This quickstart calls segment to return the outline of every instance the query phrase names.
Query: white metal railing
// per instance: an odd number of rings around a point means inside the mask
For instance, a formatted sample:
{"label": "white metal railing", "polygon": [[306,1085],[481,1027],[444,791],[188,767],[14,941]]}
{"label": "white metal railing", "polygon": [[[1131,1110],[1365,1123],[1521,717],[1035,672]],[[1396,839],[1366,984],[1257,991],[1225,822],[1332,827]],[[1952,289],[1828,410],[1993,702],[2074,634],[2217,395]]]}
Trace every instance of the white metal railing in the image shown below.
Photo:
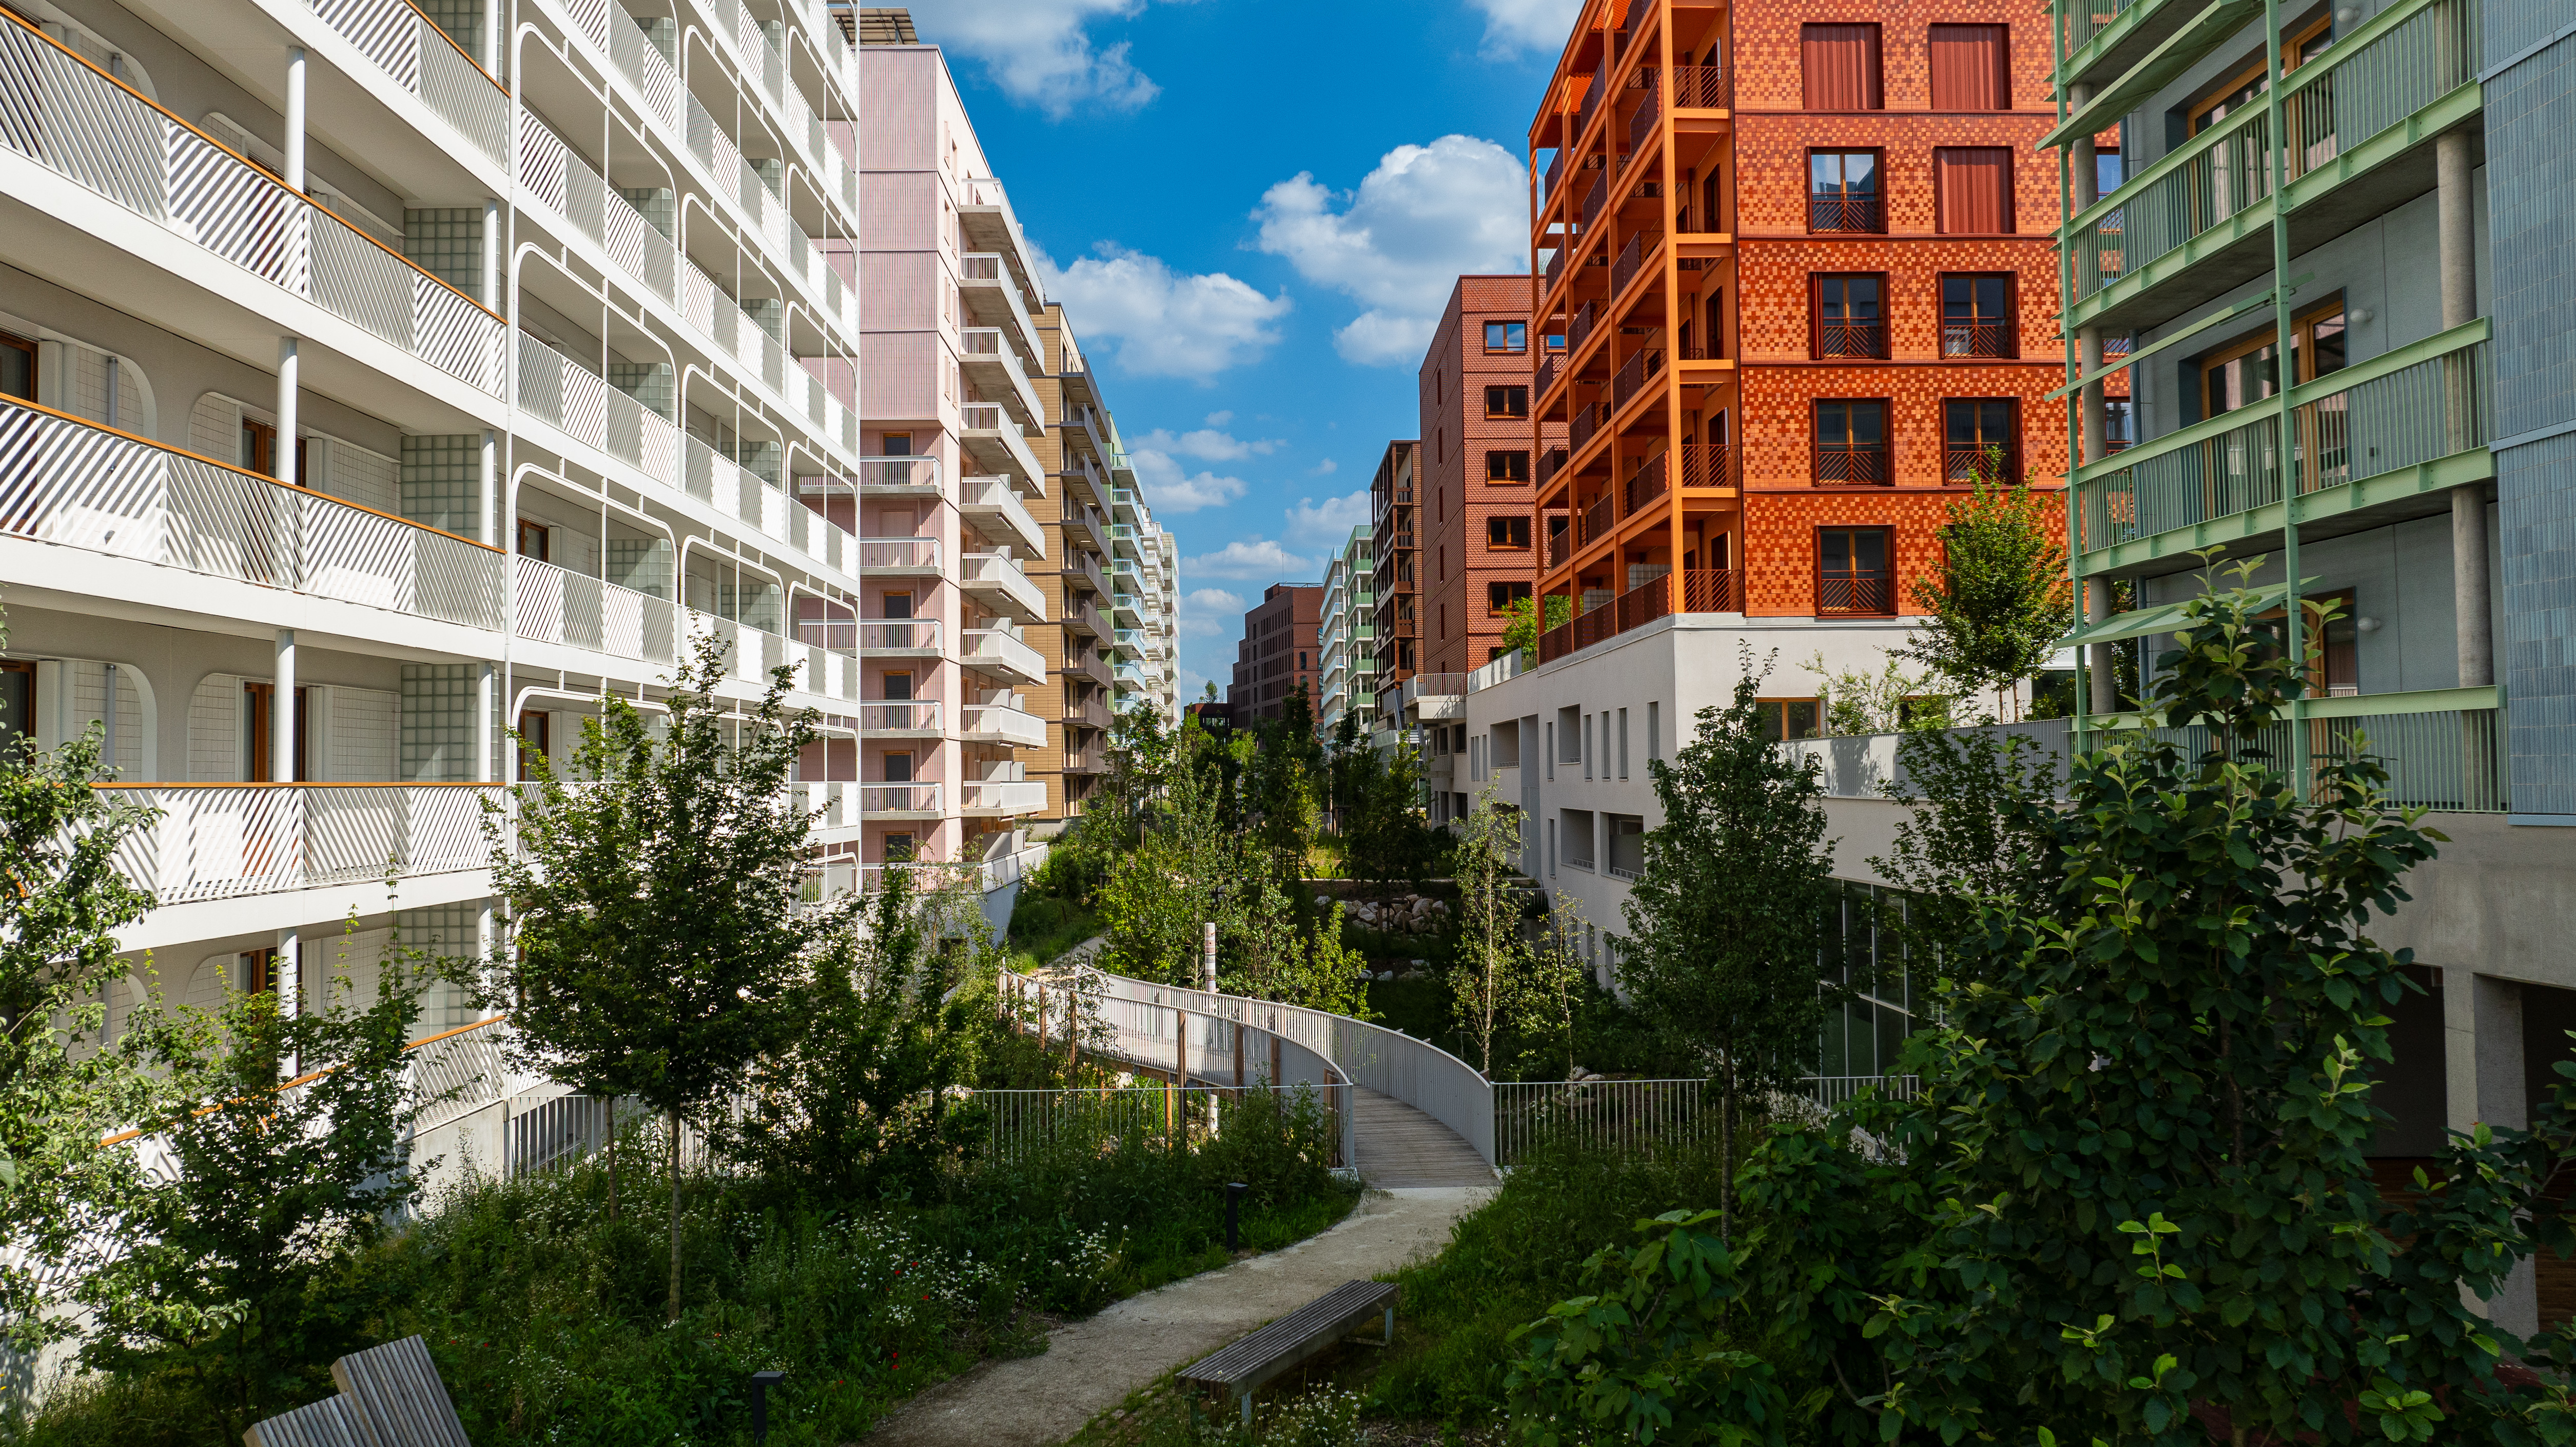
{"label": "white metal railing", "polygon": [[987,892],[1020,882],[1047,856],[1048,846],[1041,844],[986,860],[955,863],[931,861],[891,864],[864,864],[828,863],[824,866],[828,893],[842,893],[853,887],[871,895],[881,889],[889,870],[915,878],[915,893],[934,890],[970,871],[978,888]]}
{"label": "white metal railing", "polygon": [[1008,815],[1012,816],[1043,812],[1047,807],[1046,786],[1043,781],[1006,780],[986,780],[962,782],[960,806],[964,812]]}
{"label": "white metal railing", "polygon": [[942,726],[940,702],[934,700],[864,702],[858,706],[858,727],[864,732],[919,731],[938,731]]}
{"label": "white metal railing", "polygon": [[482,833],[482,800],[498,797],[502,786],[462,784],[104,784],[95,788],[162,811],[152,826],[129,835],[117,849],[117,868],[164,906],[382,878],[391,864],[407,876],[484,868],[490,852]]}
{"label": "white metal railing", "polygon": [[861,822],[858,801],[859,784],[852,782],[799,781],[789,785],[791,794],[801,808],[813,816],[813,826],[820,828],[853,827]]}
{"label": "white metal railing", "polygon": [[910,620],[861,620],[857,625],[857,647],[861,653],[906,650],[939,650],[941,646],[941,622],[933,619]]}
{"label": "white metal railing", "polygon": [[[1001,742],[1028,748],[1044,747],[1047,738],[1045,722],[1017,707],[986,704],[961,708],[960,734],[979,741]],[[1038,809],[1046,806],[1043,781],[1024,784],[967,784],[969,807],[974,807],[978,789],[1035,789]]]}
{"label": "white metal railing", "polygon": [[[210,140],[195,128],[95,69],[12,14],[0,20],[0,148],[24,156],[255,276],[304,299],[468,384],[496,396],[501,392],[503,323],[480,305]],[[226,283],[210,275],[203,283],[220,291]]]}
{"label": "white metal railing", "polygon": [[959,504],[962,512],[981,526],[995,521],[1008,530],[1007,535],[994,538],[999,542],[1014,542],[1029,549],[1032,555],[1043,556],[1046,551],[1044,536],[1040,526],[1005,477],[965,477],[959,483]]}
{"label": "white metal railing", "polygon": [[989,663],[1008,670],[1032,682],[1043,682],[1047,674],[1047,666],[1043,656],[1017,636],[997,629],[970,629],[963,632],[964,643],[958,656],[960,661],[968,664]]}
{"label": "white metal railing", "polygon": [[0,398],[0,533],[488,629],[501,627],[501,554],[470,541],[172,449],[119,434],[12,399]]}
{"label": "white metal railing", "polygon": [[859,481],[863,490],[905,493],[944,493],[943,476],[936,456],[909,457],[864,457],[859,460]]}
{"label": "white metal railing", "polygon": [[921,569],[936,570],[940,567],[940,540],[933,538],[908,537],[904,538],[859,538],[856,543],[860,568],[866,570]]}
{"label": "white metal railing", "polygon": [[1035,584],[1027,578],[1018,560],[1007,555],[992,553],[965,553],[959,560],[959,583],[965,587],[994,587],[1015,603],[1031,619],[1045,618],[1045,599]]}
{"label": "white metal railing", "polygon": [[859,785],[860,808],[867,813],[940,813],[941,786],[935,782],[908,782],[904,783],[868,783]]}
{"label": "white metal railing", "polygon": [[374,62],[396,86],[416,96],[496,165],[507,161],[510,100],[505,90],[426,16],[404,0],[306,0],[313,13]]}
{"label": "white metal railing", "polygon": [[521,555],[512,556],[517,603],[513,628],[520,638],[568,643],[628,659],[661,663],[675,662],[681,610],[674,602]]}

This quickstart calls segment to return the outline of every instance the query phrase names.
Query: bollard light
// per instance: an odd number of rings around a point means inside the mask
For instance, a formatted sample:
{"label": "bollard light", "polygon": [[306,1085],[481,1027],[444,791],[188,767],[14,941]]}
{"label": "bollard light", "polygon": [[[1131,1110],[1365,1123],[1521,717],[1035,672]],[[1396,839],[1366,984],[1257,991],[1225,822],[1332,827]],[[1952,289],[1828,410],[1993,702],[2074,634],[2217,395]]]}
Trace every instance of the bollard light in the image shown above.
{"label": "bollard light", "polygon": [[1240,1202],[1248,1187],[1245,1183],[1228,1183],[1224,1187],[1226,1195],[1225,1225],[1227,1250],[1230,1254],[1239,1249],[1239,1224]]}
{"label": "bollard light", "polygon": [[785,1374],[781,1371],[767,1370],[753,1373],[750,1379],[752,1388],[752,1436],[754,1443],[765,1443],[767,1435],[767,1395],[769,1387],[783,1382]]}

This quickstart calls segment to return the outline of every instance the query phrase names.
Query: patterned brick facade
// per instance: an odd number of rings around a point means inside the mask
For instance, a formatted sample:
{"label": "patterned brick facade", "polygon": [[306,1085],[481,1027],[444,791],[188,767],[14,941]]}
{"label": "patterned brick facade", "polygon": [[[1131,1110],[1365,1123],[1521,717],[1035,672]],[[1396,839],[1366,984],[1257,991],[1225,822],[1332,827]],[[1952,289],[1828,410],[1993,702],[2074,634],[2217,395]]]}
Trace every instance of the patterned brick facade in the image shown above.
{"label": "patterned brick facade", "polygon": [[[1493,548],[1490,518],[1518,520],[1525,539],[1533,494],[1526,469],[1531,442],[1526,416],[1487,415],[1485,387],[1529,385],[1529,279],[1524,275],[1478,275],[1459,278],[1418,373],[1422,476],[1419,499],[1422,672],[1436,674],[1471,672],[1498,652],[1506,619],[1489,608],[1492,584],[1530,586],[1535,545]],[[1489,450],[1518,454],[1524,469],[1520,482],[1493,481],[1486,475]],[[1487,322],[1520,327],[1524,345],[1520,351],[1487,349]]]}

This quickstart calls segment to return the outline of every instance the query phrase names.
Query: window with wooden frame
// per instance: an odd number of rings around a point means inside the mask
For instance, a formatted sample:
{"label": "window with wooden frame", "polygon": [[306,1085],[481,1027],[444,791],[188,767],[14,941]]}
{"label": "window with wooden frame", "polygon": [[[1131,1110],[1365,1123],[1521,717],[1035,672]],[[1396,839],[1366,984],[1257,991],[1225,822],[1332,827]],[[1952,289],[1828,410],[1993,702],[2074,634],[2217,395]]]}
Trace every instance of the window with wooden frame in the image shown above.
{"label": "window with wooden frame", "polygon": [[1999,235],[2015,233],[2013,152],[2003,147],[1938,148],[1933,152],[1937,233],[1947,235]]}
{"label": "window with wooden frame", "polygon": [[1884,304],[1888,284],[1884,274],[1818,274],[1811,276],[1811,356],[1816,359],[1878,359],[1886,356],[1887,332]]}
{"label": "window with wooden frame", "polygon": [[525,780],[536,778],[539,764],[551,756],[551,713],[529,709],[520,715],[516,732],[519,736],[518,761],[518,778]]}
{"label": "window with wooden frame", "polygon": [[291,702],[294,732],[291,781],[274,778],[274,685],[268,682],[244,681],[244,779],[248,782],[301,782],[309,779],[308,754],[310,741],[308,689],[295,688]]}
{"label": "window with wooden frame", "polygon": [[[2310,696],[2350,697],[2358,695],[2358,625],[2354,589],[2345,589],[2303,596],[2301,612],[2306,625],[2303,658]],[[2277,606],[2257,616],[2255,621],[2266,641],[2269,655],[2277,658],[2286,641],[2286,608]],[[2311,604],[2324,606],[2336,616],[2321,623]]]}
{"label": "window with wooden frame", "polygon": [[1488,549],[1518,551],[1527,550],[1531,544],[1530,518],[1526,515],[1489,516],[1488,523]]}
{"label": "window with wooden frame", "polygon": [[[273,426],[245,416],[242,421],[240,466],[249,471],[275,479],[280,477],[277,468],[277,432]],[[308,483],[307,459],[308,449],[307,440],[299,436],[294,445],[294,483],[300,486]]]}
{"label": "window with wooden frame", "polygon": [[1802,109],[1809,111],[1842,112],[1883,109],[1881,27],[1874,23],[1812,23],[1801,25]]}
{"label": "window with wooden frame", "polygon": [[1818,616],[1893,616],[1896,610],[1893,529],[1885,527],[1826,527],[1817,529],[1817,564],[1816,595]]}
{"label": "window with wooden frame", "polygon": [[550,545],[551,529],[541,522],[523,517],[516,521],[516,550],[518,554],[541,562],[550,561]]}
{"label": "window with wooden frame", "polygon": [[1527,450],[1487,450],[1485,480],[1490,483],[1523,484],[1530,481],[1530,456]]}
{"label": "window with wooden frame", "polygon": [[1527,331],[1525,322],[1513,321],[1489,321],[1484,324],[1484,351],[1489,354],[1524,354],[1527,349]]}
{"label": "window with wooden frame", "polygon": [[[2186,108],[2189,134],[2196,135],[2217,126],[2256,103],[2265,93],[2264,62],[2259,53],[2222,81],[2211,87],[2200,101]],[[2327,15],[2283,37],[2282,61],[2285,74],[2318,57],[2332,44],[2332,16]]]}
{"label": "window with wooden frame", "polygon": [[1814,404],[1813,481],[1819,485],[1883,485],[1892,480],[1886,422],[1888,406],[1886,399],[1818,399]]}
{"label": "window with wooden frame", "polygon": [[2021,458],[2018,401],[2010,398],[1945,399],[1944,403],[1944,482],[1955,484],[2009,485],[2020,480]]}
{"label": "window with wooden frame", "polygon": [[2007,359],[2017,357],[2016,278],[2007,272],[1998,274],[1944,275],[1940,278],[1942,305],[1941,356],[1948,358]]}
{"label": "window with wooden frame", "polygon": [[0,394],[32,402],[37,400],[37,370],[39,350],[36,341],[0,330]]}
{"label": "window with wooden frame", "polygon": [[[2281,389],[2279,357],[2273,329],[2268,327],[2218,347],[2198,359],[2201,417],[2215,417],[2276,394]],[[2348,341],[2342,296],[2338,295],[2293,316],[2291,386],[2343,369],[2348,360]]]}
{"label": "window with wooden frame", "polygon": [[1928,45],[1931,109],[1937,112],[2010,110],[2009,27],[1995,24],[1936,24],[1929,26]]}
{"label": "window with wooden frame", "polygon": [[32,662],[0,661],[0,747],[32,736],[36,695],[36,668]]}
{"label": "window with wooden frame", "polygon": [[1775,742],[1822,736],[1820,700],[1813,698],[1756,699],[1755,708],[1766,738]]}
{"label": "window with wooden frame", "polygon": [[1881,153],[1876,150],[1809,150],[1809,232],[1814,233],[1884,233],[1885,212],[1880,183],[1883,170]]}
{"label": "window with wooden frame", "polygon": [[1504,418],[1515,419],[1526,418],[1528,414],[1528,387],[1524,385],[1498,385],[1485,387],[1485,417],[1490,418]]}
{"label": "window with wooden frame", "polygon": [[1518,601],[1532,597],[1532,584],[1526,581],[1488,583],[1488,616],[1504,616],[1510,613]]}

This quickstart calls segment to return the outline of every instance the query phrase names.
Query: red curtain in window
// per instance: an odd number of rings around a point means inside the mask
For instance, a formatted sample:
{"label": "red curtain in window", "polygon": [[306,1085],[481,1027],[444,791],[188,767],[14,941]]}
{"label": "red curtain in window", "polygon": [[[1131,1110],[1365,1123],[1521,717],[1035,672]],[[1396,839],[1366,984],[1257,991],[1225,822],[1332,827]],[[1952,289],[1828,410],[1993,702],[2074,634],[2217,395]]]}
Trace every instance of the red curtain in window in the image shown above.
{"label": "red curtain in window", "polygon": [[1804,108],[1811,111],[1845,111],[1882,109],[1880,27],[1875,24],[1806,24],[1801,29]]}
{"label": "red curtain in window", "polygon": [[2007,234],[2014,231],[2012,152],[2007,148],[1941,148],[1934,151],[1939,233],[1946,234]]}
{"label": "red curtain in window", "polygon": [[2001,25],[1935,25],[1929,27],[1929,61],[1932,110],[1939,111],[1997,111],[2010,109],[2010,85],[2008,63],[2008,28]]}

